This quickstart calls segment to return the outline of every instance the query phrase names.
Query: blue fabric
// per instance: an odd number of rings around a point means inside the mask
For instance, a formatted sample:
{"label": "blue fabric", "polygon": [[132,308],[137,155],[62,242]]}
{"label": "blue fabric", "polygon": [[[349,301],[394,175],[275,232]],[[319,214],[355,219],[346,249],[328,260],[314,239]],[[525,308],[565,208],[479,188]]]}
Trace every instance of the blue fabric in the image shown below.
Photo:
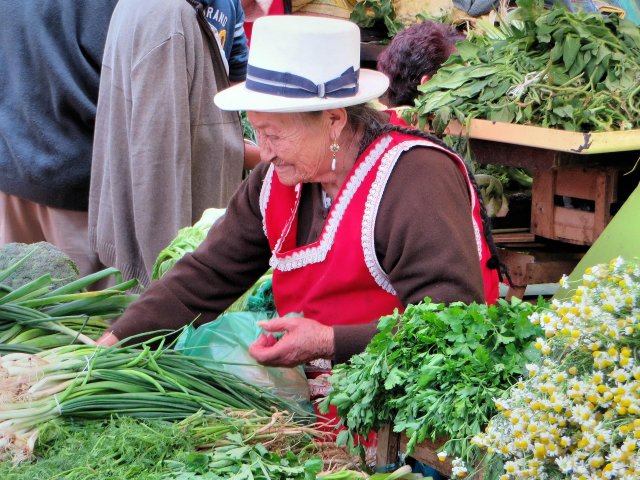
{"label": "blue fabric", "polygon": [[466,12],[471,16],[476,17],[483,15],[487,13],[499,5],[499,0],[453,0],[453,5],[457,8],[462,10]]}
{"label": "blue fabric", "polygon": [[199,0],[204,7],[204,13],[209,23],[218,33],[224,52],[229,64],[229,80],[232,82],[239,82],[245,79],[247,70],[248,52],[248,42],[244,30],[245,15],[240,0]]}
{"label": "blue fabric", "polygon": [[568,10],[574,12],[581,11],[585,13],[594,13],[598,12],[597,8],[592,0],[562,0],[562,2]]}
{"label": "blue fabric", "polygon": [[432,480],[444,480],[447,478],[432,467],[426,465],[416,461],[412,468],[412,473],[417,473],[421,474],[425,477],[431,477]]}
{"label": "blue fabric", "polygon": [[607,0],[604,2],[596,2],[596,6],[599,3],[605,3],[617,7],[622,8],[625,12],[625,18],[630,20],[636,24],[636,25],[640,25],[640,0]]}
{"label": "blue fabric", "polygon": [[322,84],[317,84],[306,78],[291,73],[274,71],[249,65],[247,75],[246,88],[253,91],[292,98],[329,97],[345,97],[357,94],[359,70],[355,71],[352,66],[346,70],[338,77]]}
{"label": "blue fabric", "polygon": [[93,134],[102,57],[109,21],[117,0],[3,0],[0,18],[0,191],[52,207],[87,211]]}

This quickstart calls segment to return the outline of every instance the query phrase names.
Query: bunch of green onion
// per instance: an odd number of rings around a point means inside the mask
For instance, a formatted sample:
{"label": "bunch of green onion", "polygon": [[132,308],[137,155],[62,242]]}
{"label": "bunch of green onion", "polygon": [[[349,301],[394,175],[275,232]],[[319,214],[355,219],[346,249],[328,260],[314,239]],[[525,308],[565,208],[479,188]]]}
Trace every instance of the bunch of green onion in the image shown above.
{"label": "bunch of green onion", "polygon": [[[46,274],[14,290],[0,289],[0,354],[12,352],[34,353],[47,349],[74,343],[93,345],[108,325],[109,320],[119,317],[124,309],[138,296],[134,294],[126,294],[128,290],[138,285],[137,280],[122,281],[121,272],[114,268],[108,268],[101,271],[84,277],[51,291],[52,280],[51,275]],[[87,286],[111,276],[115,276],[116,285],[101,291],[86,291]],[[12,273],[10,268],[0,272],[0,282]]]}
{"label": "bunch of green onion", "polygon": [[187,356],[163,347],[161,337],[159,347],[151,349],[147,343],[129,347],[100,347],[72,345],[50,349],[35,354],[11,353],[0,357],[0,458],[7,455],[17,461],[31,457],[39,425],[57,416],[94,419],[107,418],[114,414],[173,421],[184,419],[199,411],[214,415],[223,415],[226,409],[251,410],[263,415],[269,414],[275,409],[293,412],[301,418],[309,418],[309,414],[296,405],[291,404],[260,388],[249,384],[232,375],[207,367],[210,360]]}

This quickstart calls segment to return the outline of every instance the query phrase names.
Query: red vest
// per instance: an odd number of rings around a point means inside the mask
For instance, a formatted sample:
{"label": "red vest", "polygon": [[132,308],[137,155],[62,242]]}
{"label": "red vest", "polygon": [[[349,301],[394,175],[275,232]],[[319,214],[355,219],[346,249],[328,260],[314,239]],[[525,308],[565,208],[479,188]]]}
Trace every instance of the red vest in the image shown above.
{"label": "red vest", "polygon": [[[396,163],[402,153],[415,146],[426,146],[447,152],[464,169],[464,163],[445,149],[425,139],[394,132],[379,138],[370,145],[357,160],[335,199],[318,241],[298,248],[296,242],[301,185],[291,187],[283,185],[274,174],[273,166],[269,169],[264,181],[260,197],[263,224],[272,252],[270,263],[274,270],[272,288],[278,314],[298,313],[329,326],[369,323],[398,309],[401,313],[404,309],[376,256],[374,235],[377,212],[384,190]],[[478,254],[482,251],[481,227],[472,212],[478,209],[473,194],[470,215],[473,222]],[[333,405],[324,418],[327,423],[324,429],[335,434],[336,410]],[[375,434],[371,434],[364,444],[375,443]]]}
{"label": "red vest", "polygon": [[[446,152],[456,161],[467,177],[464,163],[445,149],[425,139],[394,132],[379,138],[360,156],[336,197],[330,210],[321,235],[316,242],[300,247],[296,246],[298,211],[302,185],[291,187],[281,184],[272,166],[266,175],[261,193],[260,204],[263,216],[263,225],[272,250],[271,265],[274,269],[273,278],[273,292],[278,314],[298,313],[329,326],[368,323],[403,307],[376,257],[374,234],[377,211],[387,182],[400,155],[414,146],[425,146]],[[478,254],[481,259],[484,244],[480,224],[472,213],[479,209],[476,197],[472,194],[470,217],[473,223]]]}
{"label": "red vest", "polygon": [[[488,305],[495,304],[499,296],[499,271],[495,268],[490,268],[487,264],[492,256],[484,234],[484,228],[480,211],[480,206],[476,192],[469,180],[466,165],[460,157],[454,156],[449,152],[450,156],[455,159],[457,165],[463,174],[467,183],[471,197],[473,206],[472,210],[474,221],[474,229],[477,224],[481,238],[480,266],[484,284],[485,300]],[[390,116],[389,123],[403,127],[408,127],[408,125],[398,114],[395,109],[385,110]]]}

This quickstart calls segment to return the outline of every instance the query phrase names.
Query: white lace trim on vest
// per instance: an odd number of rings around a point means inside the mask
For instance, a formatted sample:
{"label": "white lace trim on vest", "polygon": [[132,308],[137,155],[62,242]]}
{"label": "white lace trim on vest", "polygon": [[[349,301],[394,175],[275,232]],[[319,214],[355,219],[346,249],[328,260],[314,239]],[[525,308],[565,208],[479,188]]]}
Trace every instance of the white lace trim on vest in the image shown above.
{"label": "white lace trim on vest", "polygon": [[337,230],[347,208],[353,197],[365,178],[392,140],[391,136],[384,136],[356,169],[350,177],[330,212],[319,241],[308,247],[296,250],[281,258],[276,257],[288,230],[284,231],[277,243],[270,260],[270,266],[281,271],[289,271],[303,267],[307,265],[324,261],[334,242]]}
{"label": "white lace trim on vest", "polygon": [[[379,207],[384,191],[394,167],[402,153],[416,146],[424,146],[440,150],[450,155],[450,153],[439,146],[427,140],[403,141],[390,149],[383,157],[370,191],[367,197],[362,225],[362,244],[365,262],[370,273],[378,285],[390,294],[396,295],[397,293],[391,284],[388,275],[380,264],[375,251],[375,223]],[[481,258],[482,248],[482,241],[479,227],[473,215],[476,203],[473,187],[467,176],[466,180],[470,192],[471,208],[471,217],[479,258]],[[456,161],[462,162],[458,158]]]}
{"label": "white lace trim on vest", "polygon": [[263,230],[267,237],[266,220],[266,210],[268,202],[271,192],[271,188],[272,180],[274,172],[274,167],[272,163],[267,171],[267,172],[263,181],[263,185],[261,189],[259,200],[259,205],[262,216],[262,220]]}

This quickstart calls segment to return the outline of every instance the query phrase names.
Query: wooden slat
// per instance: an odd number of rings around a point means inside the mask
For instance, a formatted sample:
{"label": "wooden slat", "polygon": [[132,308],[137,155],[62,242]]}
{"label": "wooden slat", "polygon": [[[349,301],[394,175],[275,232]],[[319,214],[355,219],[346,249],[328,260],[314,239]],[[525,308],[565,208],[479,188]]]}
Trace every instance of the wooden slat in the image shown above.
{"label": "wooden slat", "polygon": [[518,233],[493,233],[494,242],[497,244],[514,243],[529,243],[535,241],[535,235],[530,232],[522,232]]}
{"label": "wooden slat", "polygon": [[531,230],[533,234],[548,238],[554,238],[554,212],[555,170],[539,170],[535,172],[532,190],[532,203]]}
{"label": "wooden slat", "polygon": [[400,435],[392,431],[391,425],[388,425],[378,430],[377,435],[376,462],[377,467],[386,471],[387,466],[395,466],[397,463],[399,458],[400,442]]}
{"label": "wooden slat", "polygon": [[577,209],[558,207],[554,207],[554,215],[555,220],[551,238],[579,245],[588,245],[592,244],[596,237],[596,233],[594,229],[595,216],[593,212],[582,211]]}
{"label": "wooden slat", "polygon": [[[591,245],[600,235],[611,219],[611,204],[617,199],[617,168],[586,168],[566,167],[535,172],[532,194],[532,213],[531,230],[535,235],[578,245]],[[556,206],[554,200],[556,196],[562,196],[594,201],[593,211],[589,212],[581,210]]]}
{"label": "wooden slat", "polygon": [[601,199],[610,203],[615,201],[614,189],[613,186],[616,178],[615,171],[589,168],[568,168],[556,170],[555,195],[558,195],[590,200],[595,200],[597,195],[608,194]]}

